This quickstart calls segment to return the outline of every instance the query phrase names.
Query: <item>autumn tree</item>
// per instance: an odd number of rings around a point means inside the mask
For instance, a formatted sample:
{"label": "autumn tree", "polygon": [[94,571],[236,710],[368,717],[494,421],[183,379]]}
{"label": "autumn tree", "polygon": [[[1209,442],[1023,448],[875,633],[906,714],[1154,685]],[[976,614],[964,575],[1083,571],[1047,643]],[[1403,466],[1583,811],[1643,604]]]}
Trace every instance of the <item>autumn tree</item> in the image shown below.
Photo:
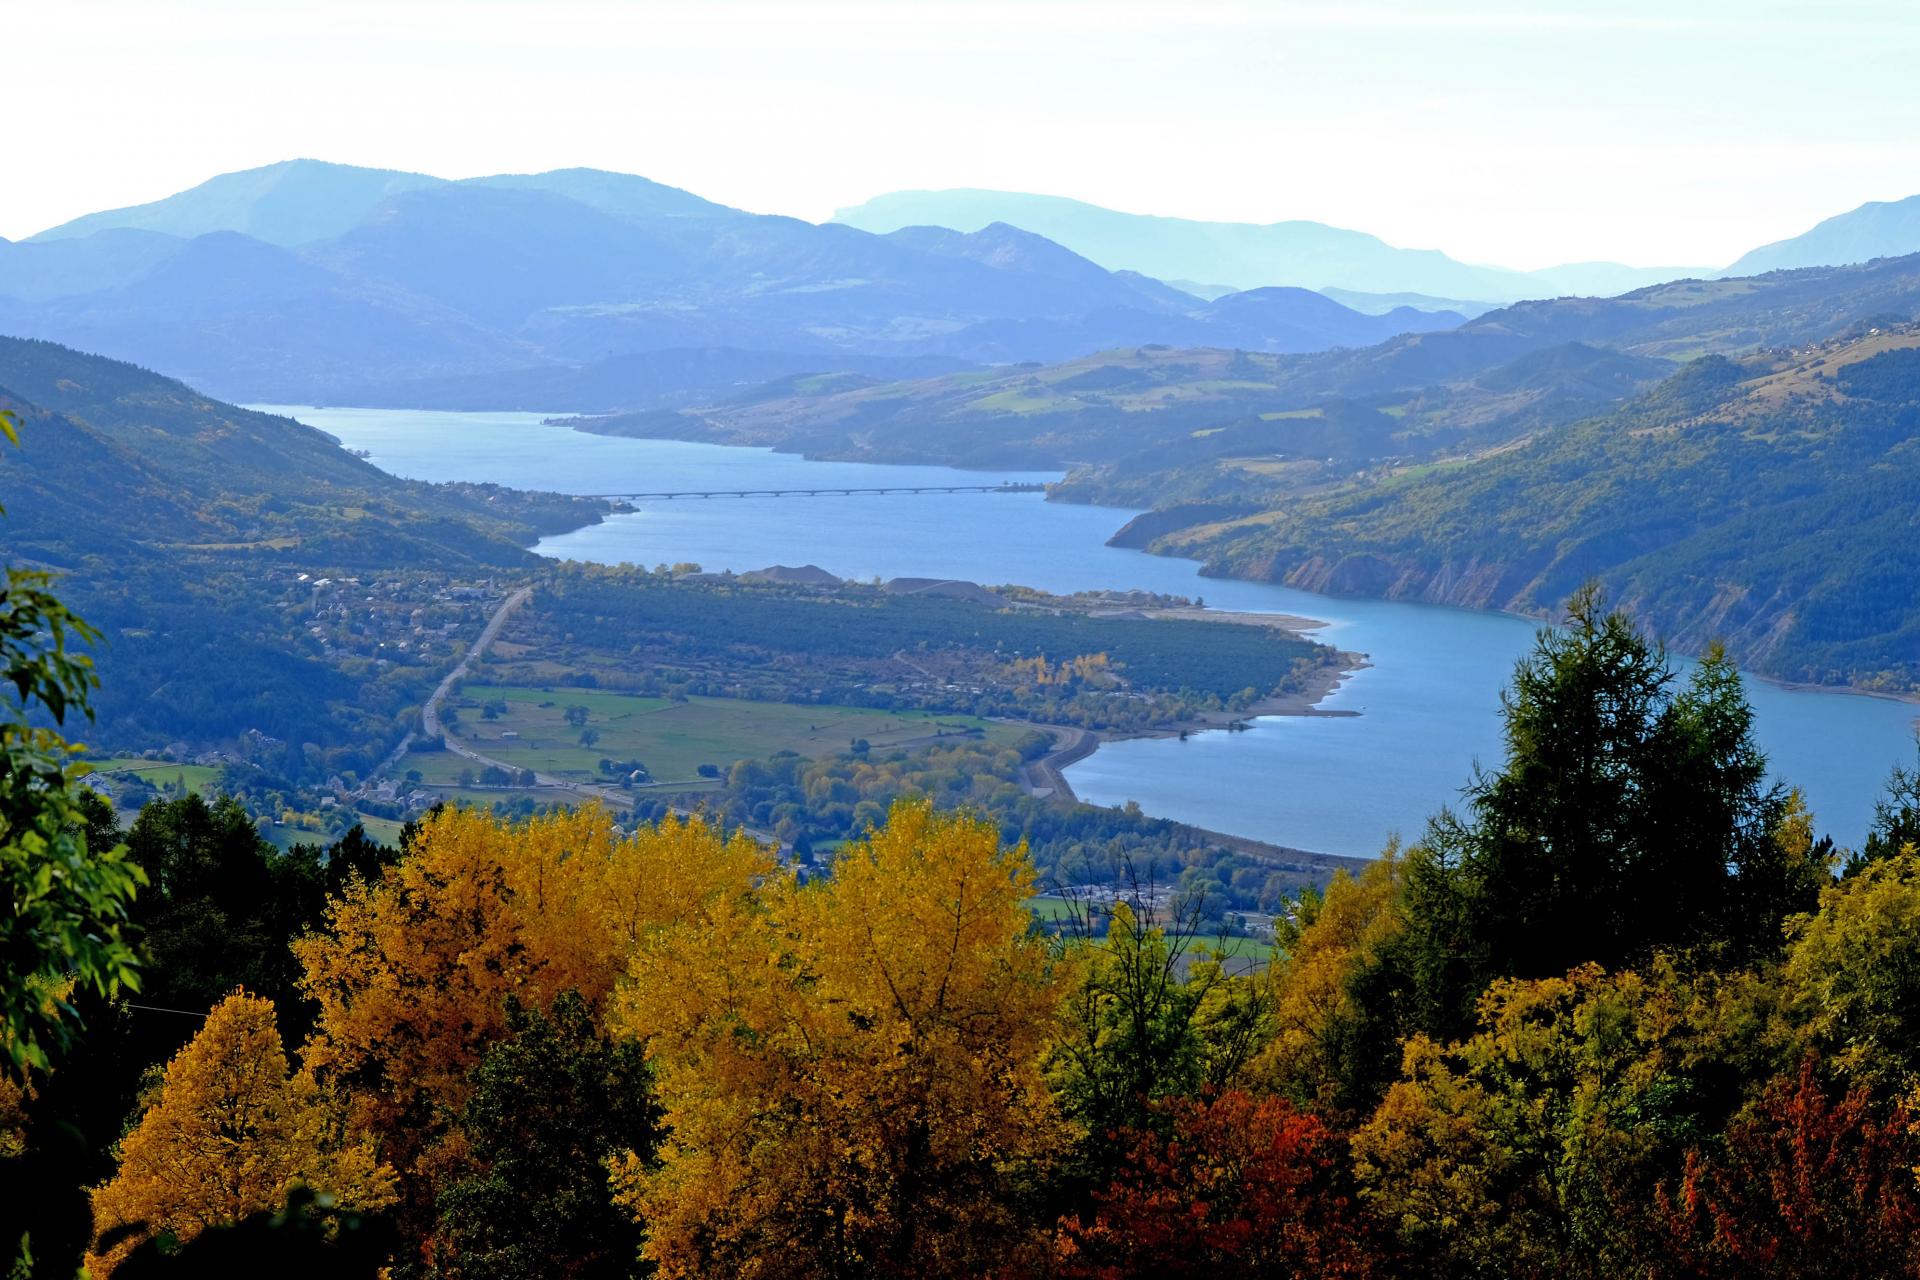
{"label": "autumn tree", "polygon": [[[114,1242],[87,1260],[91,1275],[104,1276],[143,1239],[165,1233],[185,1242],[209,1228],[281,1206],[291,1188],[302,1183],[361,1209],[378,1209],[393,1199],[393,1173],[375,1159],[370,1142],[343,1136],[335,1103],[306,1074],[291,1074],[269,1001],[237,992],[216,1006],[192,1041],[169,1063],[154,1098],[119,1146],[117,1174],[93,1194],[96,1231]],[[138,1227],[131,1236],[118,1228]]]}
{"label": "autumn tree", "polygon": [[1774,1081],[1758,1105],[1729,1126],[1722,1144],[1690,1153],[1680,1183],[1661,1196],[1670,1234],[1649,1252],[1650,1273],[1662,1280],[1695,1277],[1705,1280],[1851,1280],[1855,1277],[1920,1277],[1920,1180],[1920,1118],[1899,1105],[1882,1112],[1861,1088],[1837,1097],[1819,1080],[1814,1058],[1808,1057],[1796,1072]]}
{"label": "autumn tree", "polygon": [[308,1067],[344,1088],[352,1100],[356,1124],[378,1135],[402,1174],[411,1210],[425,1230],[439,1177],[457,1166],[457,1152],[434,1153],[472,1094],[471,1073],[488,1049],[508,1036],[508,998],[542,1009],[567,990],[578,992],[595,1019],[640,938],[700,902],[710,884],[753,877],[766,867],[761,851],[743,836],[727,844],[704,822],[673,819],[619,839],[604,811],[586,807],[511,824],[472,810],[446,810],[419,824],[405,857],[376,881],[355,880],[330,908],[323,928],[295,943],[304,989],[320,1008],[316,1028],[303,1053]]}
{"label": "autumn tree", "polygon": [[1699,1097],[1696,1081],[1714,1075],[1713,1057],[1733,1051],[1718,1041],[1719,995],[1696,996],[1668,969],[1657,980],[1585,966],[1557,979],[1495,981],[1480,1003],[1480,1031],[1463,1042],[1445,1046],[1418,1034],[1407,1040],[1402,1076],[1352,1141],[1361,1196],[1397,1233],[1427,1273],[1439,1276],[1606,1277],[1628,1273],[1645,1253],[1646,1212],[1657,1177],[1677,1164],[1686,1143],[1718,1128],[1717,1099]]}
{"label": "autumn tree", "polygon": [[1056,1148],[1060,1128],[1037,1064],[1056,1004],[1047,943],[1034,934],[1023,901],[1033,888],[1024,848],[1002,849],[995,828],[980,820],[901,802],[883,829],[839,851],[831,879],[819,885],[741,875],[641,945],[617,1011],[616,1029],[647,1038],[669,1131],[656,1167],[635,1156],[617,1170],[621,1198],[648,1226],[647,1254],[665,1276],[830,1277],[917,1274],[931,1277],[979,1275],[1019,1237],[1011,1190]]}
{"label": "autumn tree", "polygon": [[1341,870],[1323,891],[1307,890],[1295,901],[1291,920],[1280,921],[1278,954],[1272,967],[1273,1035],[1252,1065],[1253,1078],[1266,1088],[1320,1112],[1350,1121],[1371,1109],[1398,1071],[1407,996],[1399,951],[1404,932],[1402,864],[1396,844],[1354,878]]}
{"label": "autumn tree", "polygon": [[1058,1236],[1059,1274],[1072,1280],[1272,1280],[1368,1277],[1381,1274],[1382,1255],[1366,1214],[1354,1203],[1343,1142],[1315,1118],[1280,1100],[1233,1091],[1201,1098],[1178,1098],[1159,1103],[1168,1131],[1137,1130],[1123,1165],[1111,1184],[1096,1193],[1096,1210],[1089,1220],[1064,1221]]}
{"label": "autumn tree", "polygon": [[1793,1034],[1843,1077],[1888,1096],[1920,1086],[1920,853],[1906,851],[1875,860],[1822,892],[1818,910],[1790,922],[1789,948],[1782,979]]}

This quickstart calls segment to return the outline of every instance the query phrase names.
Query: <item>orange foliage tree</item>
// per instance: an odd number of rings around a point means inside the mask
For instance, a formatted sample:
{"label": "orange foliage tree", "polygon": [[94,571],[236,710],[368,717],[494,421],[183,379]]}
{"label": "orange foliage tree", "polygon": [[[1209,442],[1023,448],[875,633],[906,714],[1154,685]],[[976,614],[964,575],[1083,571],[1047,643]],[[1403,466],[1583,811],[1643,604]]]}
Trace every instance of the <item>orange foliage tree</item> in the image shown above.
{"label": "orange foliage tree", "polygon": [[1141,1131],[1119,1177],[1095,1196],[1099,1207],[1091,1221],[1069,1220],[1058,1232],[1059,1273],[1074,1280],[1181,1280],[1286,1280],[1291,1277],[1359,1278],[1379,1274],[1381,1256],[1365,1216],[1356,1207],[1348,1187],[1344,1144],[1319,1121],[1281,1100],[1230,1091],[1209,1099],[1178,1099],[1160,1105],[1171,1122],[1171,1136]]}
{"label": "orange foliage tree", "polygon": [[1920,1118],[1902,1106],[1880,1115],[1860,1088],[1836,1099],[1821,1085],[1811,1056],[1796,1075],[1776,1080],[1757,1107],[1729,1125],[1721,1152],[1690,1152],[1680,1184],[1660,1197],[1671,1233],[1670,1246],[1651,1256],[1655,1276],[1813,1280],[1823,1277],[1920,1277]]}
{"label": "orange foliage tree", "polygon": [[92,1194],[96,1231],[122,1237],[88,1258],[89,1273],[102,1278],[143,1239],[166,1231],[184,1242],[210,1227],[281,1205],[292,1186],[304,1184],[356,1209],[379,1209],[394,1200],[393,1172],[376,1161],[370,1142],[343,1138],[333,1103],[306,1074],[291,1075],[270,1001],[236,992],[213,1009],[199,1033],[168,1065],[156,1097],[120,1145],[116,1176]]}
{"label": "orange foliage tree", "polygon": [[728,844],[706,823],[671,818],[621,839],[602,810],[587,808],[510,824],[473,810],[446,810],[424,822],[407,857],[376,881],[356,881],[329,909],[325,927],[295,943],[306,991],[320,1005],[316,1029],[304,1050],[305,1064],[323,1078],[340,1081],[352,1097],[355,1123],[378,1135],[414,1191],[422,1193],[453,1154],[436,1148],[470,1093],[469,1074],[489,1047],[507,1034],[506,998],[543,1010],[563,991],[578,991],[597,1016],[638,942],[703,899],[712,885],[756,877],[768,866],[762,851],[743,835]]}
{"label": "orange foliage tree", "polygon": [[615,1016],[616,1029],[648,1038],[668,1131],[656,1166],[634,1157],[615,1169],[620,1197],[648,1224],[648,1252],[664,1276],[812,1277],[914,1273],[929,1276],[981,1275],[1015,1236],[1010,1185],[1050,1154],[1061,1130],[1037,1065],[1057,1001],[1048,945],[1034,934],[1023,901],[1033,887],[1025,849],[1003,850],[991,824],[902,802],[883,829],[839,852],[830,881],[806,886],[739,875],[679,923],[642,942]]}

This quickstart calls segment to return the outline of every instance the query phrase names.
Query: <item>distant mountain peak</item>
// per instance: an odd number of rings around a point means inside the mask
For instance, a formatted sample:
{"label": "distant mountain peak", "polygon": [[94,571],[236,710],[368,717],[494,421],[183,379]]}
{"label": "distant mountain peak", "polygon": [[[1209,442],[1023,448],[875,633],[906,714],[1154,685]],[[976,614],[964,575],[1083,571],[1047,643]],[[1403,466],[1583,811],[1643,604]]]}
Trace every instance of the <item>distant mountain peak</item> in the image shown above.
{"label": "distant mountain peak", "polygon": [[149,203],[85,215],[30,237],[35,241],[77,238],[116,227],[149,230],[188,238],[217,231],[236,231],[287,248],[338,235],[360,222],[376,205],[401,192],[441,184],[443,180],[423,174],[346,165],[309,158],[298,158],[216,176],[182,192]]}
{"label": "distant mountain peak", "polygon": [[1899,200],[1867,202],[1850,211],[1823,220],[1805,233],[1751,250],[1726,269],[1726,275],[1743,276],[1802,267],[1847,265],[1920,252],[1920,194]]}

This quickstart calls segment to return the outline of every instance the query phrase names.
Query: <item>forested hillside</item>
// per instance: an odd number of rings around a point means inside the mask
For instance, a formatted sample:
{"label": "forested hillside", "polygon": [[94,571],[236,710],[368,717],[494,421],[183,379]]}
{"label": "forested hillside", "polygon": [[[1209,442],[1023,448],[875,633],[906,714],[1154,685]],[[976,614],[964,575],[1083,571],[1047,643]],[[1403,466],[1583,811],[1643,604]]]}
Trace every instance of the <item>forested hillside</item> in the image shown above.
{"label": "forested hillside", "polygon": [[1260,514],[1167,535],[1157,548],[1205,558],[1211,572],[1282,580],[1313,589],[1541,612],[1588,578],[1598,578],[1673,641],[1694,651],[1723,638],[1746,665],[1783,678],[1907,689],[1920,682],[1920,538],[1915,537],[1915,495],[1920,492],[1920,331],[1882,331],[1740,362],[1704,356],[1617,413],[1539,436],[1519,447],[1456,466],[1406,469]]}
{"label": "forested hillside", "polygon": [[[92,740],[99,747],[228,746],[251,730],[271,741],[272,766],[297,776],[363,766],[400,733],[399,718],[452,655],[454,638],[400,635],[388,619],[426,608],[437,622],[473,607],[448,603],[451,582],[477,583],[536,562],[525,547],[540,535],[597,520],[603,504],[486,486],[432,486],[394,479],[304,424],[219,403],[168,377],[48,343],[0,338],[0,407],[16,415],[21,443],[0,453],[0,544],[9,563],[68,574],[70,598],[104,634],[97,661],[107,679]],[[344,617],[350,584],[363,596],[351,621]]]}
{"label": "forested hillside", "polygon": [[169,377],[46,342],[0,337],[0,401],[19,416],[29,445],[0,457],[0,481],[8,498],[4,542],[13,553],[57,564],[100,551],[125,553],[255,549],[290,552],[333,564],[525,565],[532,560],[523,547],[541,535],[592,521],[601,507],[584,500],[527,494],[494,486],[432,486],[398,480],[342,449],[331,437],[301,423],[220,403]]}

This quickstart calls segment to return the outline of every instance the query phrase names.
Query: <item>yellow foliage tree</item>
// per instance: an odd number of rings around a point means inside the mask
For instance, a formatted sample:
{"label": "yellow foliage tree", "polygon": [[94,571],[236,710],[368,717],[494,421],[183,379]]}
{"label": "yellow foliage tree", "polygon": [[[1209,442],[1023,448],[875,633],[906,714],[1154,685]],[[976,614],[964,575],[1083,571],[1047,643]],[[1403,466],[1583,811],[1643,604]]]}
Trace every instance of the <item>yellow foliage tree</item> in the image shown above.
{"label": "yellow foliage tree", "polygon": [[1275,1037],[1250,1070],[1266,1087],[1323,1110],[1338,1111],[1347,1100],[1347,1084],[1354,1071],[1351,1027],[1362,1014],[1351,985],[1356,969],[1405,926],[1400,904],[1398,848],[1390,846],[1381,859],[1367,866],[1356,880],[1342,870],[1303,916],[1298,932],[1273,970]]}
{"label": "yellow foliage tree", "polygon": [[25,1151],[27,1139],[27,1107],[32,1095],[24,1084],[10,1076],[0,1075],[0,1160],[15,1159]]}
{"label": "yellow foliage tree", "polygon": [[1654,1187],[1678,1166],[1684,1145],[1698,1136],[1688,1125],[1697,1080],[1729,1078],[1727,1064],[1764,1050],[1757,977],[1742,973],[1683,979],[1670,961],[1656,957],[1646,973],[1606,973],[1591,964],[1554,979],[1496,981],[1479,1002],[1480,1033],[1448,1047],[1416,1034],[1406,1042],[1402,1076],[1352,1142],[1361,1196],[1422,1256],[1444,1259],[1450,1274],[1548,1277],[1625,1275],[1643,1263]]}
{"label": "yellow foliage tree", "polygon": [[1788,921],[1789,950],[1783,976],[1784,1022],[1854,1084],[1881,1090],[1912,1090],[1920,1086],[1920,950],[1920,856],[1910,846],[1822,889],[1818,911]]}
{"label": "yellow foliage tree", "polygon": [[393,1172],[376,1160],[370,1142],[343,1138],[334,1102],[305,1073],[290,1075],[271,1001],[236,992],[213,1009],[199,1033],[170,1061],[155,1098],[120,1146],[117,1174],[92,1194],[96,1232],[139,1224],[143,1230],[88,1258],[88,1271],[97,1278],[105,1276],[142,1240],[166,1231],[185,1241],[209,1227],[282,1205],[288,1189],[300,1183],[356,1209],[378,1209],[394,1201]]}
{"label": "yellow foliage tree", "polygon": [[761,874],[768,862],[744,835],[727,844],[702,821],[670,818],[622,840],[603,811],[589,807],[511,824],[474,810],[447,810],[423,823],[409,855],[377,881],[355,883],[330,908],[325,927],[295,943],[306,991],[320,1006],[317,1027],[303,1054],[309,1068],[348,1087],[356,1125],[378,1134],[403,1174],[430,1176],[435,1162],[421,1160],[467,1099],[469,1072],[506,1029],[506,998],[542,1009],[564,990],[577,990],[597,1013],[646,932],[678,917],[717,884]]}
{"label": "yellow foliage tree", "polygon": [[926,1276],[980,1275],[1013,1235],[1006,1180],[1050,1154],[1060,1131],[1037,1065],[1056,1002],[1048,947],[1032,933],[1023,901],[1033,884],[1024,848],[1003,851],[991,824],[902,801],[884,829],[842,850],[828,883],[810,886],[740,876],[713,891],[682,923],[643,942],[613,1017],[617,1029],[648,1038],[670,1134],[654,1167],[632,1157],[614,1170],[617,1194],[648,1226],[647,1252],[666,1276],[814,1277],[913,1271]]}

